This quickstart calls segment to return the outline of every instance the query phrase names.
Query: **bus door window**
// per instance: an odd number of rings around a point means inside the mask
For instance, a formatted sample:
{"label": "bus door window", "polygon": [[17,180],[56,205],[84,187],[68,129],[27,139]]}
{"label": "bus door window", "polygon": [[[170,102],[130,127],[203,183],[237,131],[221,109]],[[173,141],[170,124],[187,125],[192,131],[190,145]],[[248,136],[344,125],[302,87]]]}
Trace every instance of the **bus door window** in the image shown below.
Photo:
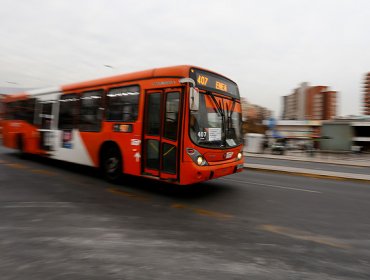
{"label": "bus door window", "polygon": [[166,104],[164,126],[164,131],[163,136],[165,139],[172,140],[162,144],[162,170],[172,174],[176,174],[176,170],[177,164],[176,160],[177,158],[177,147],[176,143],[175,143],[178,137],[179,114],[180,96],[180,92],[168,92],[166,96]]}
{"label": "bus door window", "polygon": [[173,140],[177,140],[178,122],[180,95],[179,97],[179,92],[169,92],[168,94],[167,92],[166,107],[165,115],[164,132],[164,137]]}
{"label": "bus door window", "polygon": [[50,102],[44,102],[42,103],[41,104],[41,112],[40,116],[41,124],[41,129],[49,129],[51,128],[52,114],[52,103]]}
{"label": "bus door window", "polygon": [[158,137],[160,136],[161,124],[160,119],[161,121],[161,103],[162,93],[158,92],[159,93],[152,93],[148,95],[147,106],[147,112],[146,131],[145,131],[148,136],[158,136],[153,139],[146,139],[146,167],[155,170],[159,170],[160,166],[159,157],[159,141]]}
{"label": "bus door window", "polygon": [[52,113],[53,109],[53,104],[55,104],[55,101],[43,101],[37,100],[36,105],[36,111],[35,109],[36,114],[34,119],[35,123],[39,128],[40,136],[40,145],[41,149],[49,151],[53,150],[53,132],[51,131],[52,127],[53,117]]}

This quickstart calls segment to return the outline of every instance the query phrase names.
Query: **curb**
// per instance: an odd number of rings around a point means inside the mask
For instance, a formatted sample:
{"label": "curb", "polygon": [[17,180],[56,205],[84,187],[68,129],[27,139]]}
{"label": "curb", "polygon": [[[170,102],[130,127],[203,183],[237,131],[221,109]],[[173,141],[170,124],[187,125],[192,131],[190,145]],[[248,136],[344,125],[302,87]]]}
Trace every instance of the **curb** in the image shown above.
{"label": "curb", "polygon": [[[370,183],[370,176],[366,175],[358,174],[354,174],[334,172],[327,173],[318,171],[319,172],[312,171],[307,169],[297,168],[287,168],[281,167],[269,166],[254,164],[244,164],[244,169],[266,172],[285,174],[308,177],[322,179],[328,179],[344,181],[353,181],[365,183]],[[364,176],[368,176],[364,178],[360,178]]]}
{"label": "curb", "polygon": [[299,158],[288,156],[281,157],[267,156],[251,154],[247,153],[249,154],[244,153],[244,157],[247,158],[260,158],[276,160],[298,161],[304,162],[319,163],[337,165],[351,166],[358,167],[370,167],[370,164],[365,162],[361,162],[356,163],[349,161],[345,161],[331,160],[333,161],[328,160],[318,159],[314,160],[310,159]]}

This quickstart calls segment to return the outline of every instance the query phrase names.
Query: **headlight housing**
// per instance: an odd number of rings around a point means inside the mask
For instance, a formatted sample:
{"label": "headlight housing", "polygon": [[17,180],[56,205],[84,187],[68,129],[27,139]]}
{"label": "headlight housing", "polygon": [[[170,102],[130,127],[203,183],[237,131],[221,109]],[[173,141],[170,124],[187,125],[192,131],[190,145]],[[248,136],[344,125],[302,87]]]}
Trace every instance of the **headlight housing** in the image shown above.
{"label": "headlight housing", "polygon": [[239,152],[237,155],[237,160],[241,160],[243,155],[242,152]]}
{"label": "headlight housing", "polygon": [[201,166],[207,165],[207,163],[205,159],[201,156],[198,156],[197,159],[197,163],[200,167]]}
{"label": "headlight housing", "polygon": [[192,148],[187,148],[186,150],[188,155],[190,156],[194,163],[195,163],[199,166],[204,166],[208,165],[208,163],[202,155],[196,150]]}

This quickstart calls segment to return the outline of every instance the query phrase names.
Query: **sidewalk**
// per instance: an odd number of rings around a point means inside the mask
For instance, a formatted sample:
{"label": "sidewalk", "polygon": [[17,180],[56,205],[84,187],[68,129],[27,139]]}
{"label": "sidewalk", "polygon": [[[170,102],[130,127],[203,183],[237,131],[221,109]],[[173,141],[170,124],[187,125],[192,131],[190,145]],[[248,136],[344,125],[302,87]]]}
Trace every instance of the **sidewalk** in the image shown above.
{"label": "sidewalk", "polygon": [[244,152],[244,156],[247,157],[263,158],[284,160],[299,161],[311,162],[332,164],[341,165],[353,166],[364,167],[370,167],[370,154],[358,154],[344,153],[340,154],[328,153],[315,152],[313,157],[309,154],[302,151],[288,151],[283,155],[274,155],[269,151],[262,154],[248,153]]}
{"label": "sidewalk", "polygon": [[[275,172],[296,175],[306,176],[320,178],[324,178],[340,180],[346,180],[359,181],[367,183],[370,183],[370,154],[352,154],[348,153],[338,154],[316,152],[314,156],[311,156],[307,153],[299,151],[288,151],[283,155],[273,155],[270,153],[259,154],[249,153],[244,153],[247,163],[244,164],[244,168],[263,171]],[[361,174],[341,172],[304,168],[300,168],[288,166],[274,165],[269,164],[269,165],[253,163],[248,163],[248,157],[272,159],[286,161],[296,161],[339,165],[344,166],[365,167],[365,168],[369,167],[369,174]]]}
{"label": "sidewalk", "polygon": [[254,170],[265,171],[297,175],[312,177],[319,178],[323,178],[341,180],[359,181],[363,182],[370,183],[370,175],[361,174],[349,173],[338,172],[308,169],[302,168],[298,168],[283,166],[266,165],[258,164],[254,164],[244,163],[244,168]]}

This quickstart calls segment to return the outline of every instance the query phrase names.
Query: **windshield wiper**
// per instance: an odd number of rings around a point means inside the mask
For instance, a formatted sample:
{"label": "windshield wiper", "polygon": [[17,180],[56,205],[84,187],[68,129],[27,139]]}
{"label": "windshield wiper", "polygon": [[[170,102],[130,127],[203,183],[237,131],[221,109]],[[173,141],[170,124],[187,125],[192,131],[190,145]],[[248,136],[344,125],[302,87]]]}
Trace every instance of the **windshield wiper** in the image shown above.
{"label": "windshield wiper", "polygon": [[225,116],[224,111],[223,109],[217,101],[213,93],[208,91],[205,93],[210,96],[211,96],[212,101],[213,101],[217,108],[218,113],[223,117]]}
{"label": "windshield wiper", "polygon": [[227,106],[227,133],[226,131],[227,135],[230,131],[232,123],[232,115],[234,111],[236,102],[236,99],[234,98],[232,98],[233,103],[232,103],[230,111]]}

